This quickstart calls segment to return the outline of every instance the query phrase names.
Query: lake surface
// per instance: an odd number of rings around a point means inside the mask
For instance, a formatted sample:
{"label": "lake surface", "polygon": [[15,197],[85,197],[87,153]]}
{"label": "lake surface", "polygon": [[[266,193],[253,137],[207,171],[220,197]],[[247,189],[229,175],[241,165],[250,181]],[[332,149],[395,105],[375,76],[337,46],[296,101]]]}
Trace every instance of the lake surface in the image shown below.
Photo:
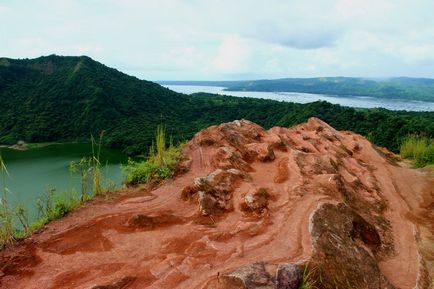
{"label": "lake surface", "polygon": [[[36,199],[43,197],[46,193],[48,188],[55,188],[57,193],[73,190],[79,195],[81,188],[80,178],[78,174],[72,174],[69,169],[71,161],[78,161],[83,157],[90,157],[92,154],[92,149],[90,144],[80,143],[69,143],[67,144],[53,144],[21,151],[5,148],[0,148],[0,152],[8,169],[9,174],[6,178],[6,186],[11,192],[7,195],[9,204],[13,206],[21,203],[28,211],[30,216],[33,221],[37,213],[35,206]],[[105,180],[111,180],[119,187],[123,180],[120,164],[127,162],[127,157],[119,151],[103,148],[101,150],[100,161],[102,165],[101,171]],[[3,184],[1,179],[0,181],[1,189],[3,189]]]}
{"label": "lake surface", "polygon": [[391,110],[425,111],[434,111],[434,102],[418,101],[411,101],[399,99],[385,99],[365,96],[344,97],[346,96],[333,96],[318,94],[301,93],[281,92],[262,92],[240,91],[224,91],[224,87],[206,86],[174,85],[162,85],[177,92],[188,94],[202,92],[240,97],[248,97],[268,99],[300,103],[307,103],[322,100],[335,104],[339,104],[343,106],[363,108],[374,108],[379,107]]}

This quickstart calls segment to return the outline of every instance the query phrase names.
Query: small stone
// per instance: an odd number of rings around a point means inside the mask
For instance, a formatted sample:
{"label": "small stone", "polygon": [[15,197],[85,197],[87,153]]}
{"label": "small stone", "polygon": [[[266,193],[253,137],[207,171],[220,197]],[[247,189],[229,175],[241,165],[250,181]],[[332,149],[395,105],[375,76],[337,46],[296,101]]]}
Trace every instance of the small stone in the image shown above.
{"label": "small stone", "polygon": [[303,276],[303,275],[299,267],[292,264],[282,263],[277,266],[279,267],[278,268],[276,274],[276,289],[298,289],[302,280]]}
{"label": "small stone", "polygon": [[252,264],[241,267],[234,271],[230,273],[224,274],[220,276],[221,281],[225,282],[230,281],[229,284],[233,283],[236,284],[236,287],[222,287],[225,288],[262,289],[274,289],[273,279],[271,275],[266,270],[264,261]]}

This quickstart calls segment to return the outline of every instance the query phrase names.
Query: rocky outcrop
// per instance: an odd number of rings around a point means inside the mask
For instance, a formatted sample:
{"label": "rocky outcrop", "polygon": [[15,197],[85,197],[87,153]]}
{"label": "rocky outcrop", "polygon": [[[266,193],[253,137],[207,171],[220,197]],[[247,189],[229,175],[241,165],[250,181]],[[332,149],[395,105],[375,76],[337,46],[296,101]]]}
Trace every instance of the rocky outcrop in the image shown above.
{"label": "rocky outcrop", "polygon": [[271,196],[265,188],[261,188],[256,191],[257,192],[246,194],[244,197],[244,202],[242,202],[240,208],[244,211],[248,212],[252,212],[263,213],[266,209],[268,207],[268,203]]}
{"label": "rocky outcrop", "polygon": [[312,216],[310,222],[310,231],[312,238],[313,250],[311,265],[315,267],[316,278],[321,280],[321,284],[323,288],[367,288],[371,289],[380,288],[391,289],[395,288],[382,273],[378,264],[379,257],[378,252],[382,244],[380,236],[375,227],[343,203],[336,204],[324,203],[319,206]]}
{"label": "rocky outcrop", "polygon": [[193,185],[185,187],[182,192],[182,198],[187,199],[194,197],[197,199],[199,205],[199,209],[202,215],[206,216],[209,215],[216,215],[232,209],[232,203],[229,202],[237,180],[241,179],[245,176],[241,171],[233,168],[227,170],[219,169],[212,172],[205,177],[196,178]]}
{"label": "rocky outcrop", "polygon": [[362,136],[349,132],[340,132],[318,119],[312,118],[306,123],[290,128],[277,127],[267,130],[249,121],[241,120],[210,127],[196,134],[187,145],[184,154],[189,157],[181,163],[175,177],[147,193],[130,187],[120,197],[103,201],[94,201],[63,219],[49,224],[44,231],[23,243],[4,249],[1,258],[1,288],[177,288],[208,289],[299,288],[301,283],[314,283],[316,288],[372,288],[429,289],[434,268],[433,229],[431,217],[433,177],[408,168],[392,153],[374,146]]}
{"label": "rocky outcrop", "polygon": [[224,273],[211,280],[205,285],[204,289],[298,289],[303,280],[303,273],[299,266],[285,263],[277,264],[272,264],[261,262],[248,265],[239,268],[231,272]]}

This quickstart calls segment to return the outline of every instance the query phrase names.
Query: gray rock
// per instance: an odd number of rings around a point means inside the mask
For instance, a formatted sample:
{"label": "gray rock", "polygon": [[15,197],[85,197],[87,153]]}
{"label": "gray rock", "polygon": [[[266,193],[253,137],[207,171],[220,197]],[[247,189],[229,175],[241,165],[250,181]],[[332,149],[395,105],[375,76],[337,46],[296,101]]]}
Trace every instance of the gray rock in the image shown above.
{"label": "gray rock", "polygon": [[257,262],[240,267],[230,272],[223,273],[212,279],[202,288],[205,289],[298,289],[303,277],[303,275],[300,268],[296,265],[285,263],[276,264],[263,262]]}
{"label": "gray rock", "polygon": [[[266,268],[265,263],[261,262],[256,263],[241,267],[236,270],[230,273],[225,274],[220,277],[224,283],[229,283],[228,281],[234,284],[237,284],[238,288],[252,289],[275,289],[274,282],[272,275],[268,272]],[[237,288],[228,286],[222,288]]]}
{"label": "gray rock", "polygon": [[298,289],[300,285],[301,281],[302,283],[303,274],[298,266],[292,264],[282,263],[280,265],[279,263],[276,273],[276,289]]}

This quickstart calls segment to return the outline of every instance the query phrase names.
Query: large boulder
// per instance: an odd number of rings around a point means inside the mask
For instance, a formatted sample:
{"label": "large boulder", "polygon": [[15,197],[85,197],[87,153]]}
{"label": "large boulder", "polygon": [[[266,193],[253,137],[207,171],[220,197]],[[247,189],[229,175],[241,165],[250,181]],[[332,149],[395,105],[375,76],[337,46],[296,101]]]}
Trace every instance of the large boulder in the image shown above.
{"label": "large boulder", "polygon": [[314,250],[312,261],[315,265],[315,272],[317,279],[321,279],[321,284],[323,288],[331,289],[339,288],[379,289],[377,288],[391,289],[395,288],[382,273],[379,267],[376,255],[377,251],[381,244],[380,236],[374,226],[365,220],[353,210],[343,203],[335,204],[326,203],[320,205],[311,217],[310,224],[310,230]]}

